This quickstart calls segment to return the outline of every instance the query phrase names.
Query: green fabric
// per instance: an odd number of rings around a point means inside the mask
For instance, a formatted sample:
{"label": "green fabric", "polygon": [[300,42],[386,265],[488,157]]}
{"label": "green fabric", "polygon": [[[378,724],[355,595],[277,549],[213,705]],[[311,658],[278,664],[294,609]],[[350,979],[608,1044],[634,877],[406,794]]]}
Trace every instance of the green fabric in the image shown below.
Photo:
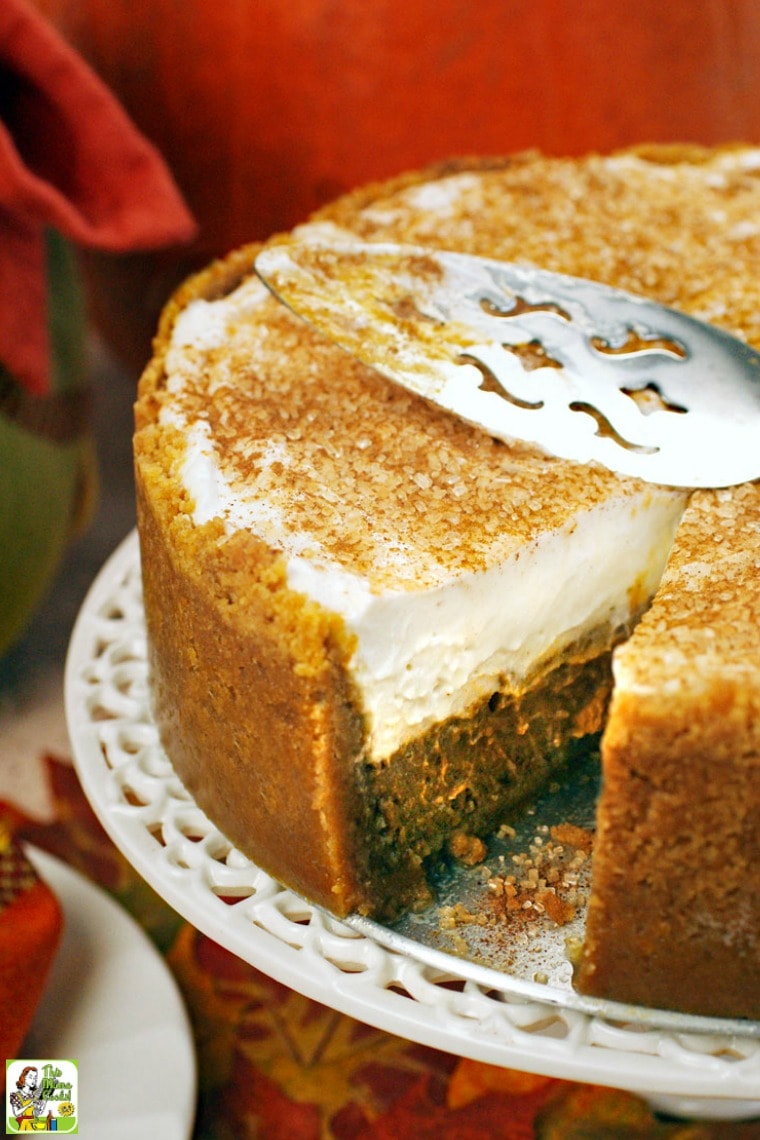
{"label": "green fabric", "polygon": [[52,384],[53,391],[68,391],[85,386],[87,379],[85,344],[85,310],[76,259],[70,246],[56,231],[48,229],[46,236],[47,269],[48,277],[48,327],[51,346]]}
{"label": "green fabric", "polygon": [[[48,588],[66,548],[91,461],[92,447],[86,431],[58,443],[38,434],[0,412],[0,655],[20,636]],[[77,272],[72,252],[60,236],[52,232],[47,235],[50,335],[53,391],[68,394],[84,387],[87,379],[84,345],[84,316]]]}
{"label": "green fabric", "polygon": [[2,473],[2,492],[0,502],[0,652],[1,654],[23,630],[45,593],[67,544],[85,456],[82,441],[61,445],[34,436],[0,416],[0,469]]}

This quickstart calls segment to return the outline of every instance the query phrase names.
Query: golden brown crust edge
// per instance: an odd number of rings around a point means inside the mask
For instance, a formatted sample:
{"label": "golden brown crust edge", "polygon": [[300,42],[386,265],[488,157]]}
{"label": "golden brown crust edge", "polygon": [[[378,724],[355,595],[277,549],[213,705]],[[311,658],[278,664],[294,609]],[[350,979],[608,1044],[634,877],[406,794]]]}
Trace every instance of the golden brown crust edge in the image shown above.
{"label": "golden brown crust edge", "polygon": [[[263,868],[333,911],[344,913],[364,905],[359,856],[343,823],[356,815],[345,757],[354,757],[361,744],[361,731],[343,667],[349,648],[341,622],[286,588],[282,561],[264,544],[245,534],[225,535],[220,525],[193,526],[189,516],[191,506],[177,490],[181,482],[163,475],[172,432],[156,426],[165,379],[165,355],[176,317],[191,300],[222,295],[250,271],[253,246],[207,268],[182,286],[165,309],[156,340],[154,357],[141,379],[135,413],[135,473],[153,708],[177,773],[209,818],[224,818],[227,838],[244,852],[270,852]],[[295,870],[292,847],[295,834],[302,837]],[[220,735],[218,724],[235,727]],[[222,735],[227,751],[219,752]]]}
{"label": "golden brown crust edge", "polygon": [[760,704],[742,685],[707,683],[684,718],[669,716],[660,697],[616,695],[604,744],[604,792],[600,807],[584,952],[576,983],[583,992],[630,1003],[722,1017],[760,1018],[760,957],[757,950],[758,897],[755,883],[760,851],[757,826],[757,778],[760,765]]}
{"label": "golden brown crust edge", "polygon": [[760,549],[760,482],[728,490],[697,492],[692,498],[656,600],[618,656],[618,682],[602,744],[604,787],[598,807],[598,828],[584,952],[576,983],[583,992],[717,1016],[760,1018],[760,957],[757,946],[760,911],[755,869],[760,861],[760,656],[760,593],[756,587]]}
{"label": "golden brown crust edge", "polygon": [[[543,156],[539,151],[530,149],[506,155],[482,156],[457,156],[431,164],[421,169],[404,172],[390,179],[364,184],[322,207],[310,217],[309,222],[329,221],[339,225],[344,217],[348,222],[356,220],[357,212],[369,206],[379,198],[387,198],[421,182],[435,180],[459,173],[504,169],[510,167],[529,166]],[[746,150],[746,144],[739,141],[712,147],[689,143],[644,143],[608,153],[603,157],[633,156],[655,164],[670,165],[685,163],[696,165],[713,161],[718,154]]]}

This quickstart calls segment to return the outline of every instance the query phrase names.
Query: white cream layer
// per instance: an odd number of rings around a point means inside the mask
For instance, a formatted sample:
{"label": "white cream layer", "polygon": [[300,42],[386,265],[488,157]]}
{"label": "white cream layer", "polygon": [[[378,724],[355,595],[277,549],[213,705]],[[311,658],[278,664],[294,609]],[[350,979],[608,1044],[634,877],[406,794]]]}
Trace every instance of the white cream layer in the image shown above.
{"label": "white cream layer", "polygon": [[632,509],[630,501],[617,501],[530,546],[481,573],[467,573],[431,590],[374,594],[363,579],[295,555],[288,560],[288,584],[341,615],[358,640],[352,667],[367,711],[374,756],[382,758],[435,723],[466,712],[505,685],[516,689],[543,661],[600,630],[612,633],[632,620],[632,600],[651,596],[660,579],[681,511],[670,497],[654,498],[648,509]]}
{"label": "white cream layer", "polygon": [[[351,668],[363,700],[373,758],[381,759],[437,722],[464,712],[506,685],[516,687],[543,661],[600,630],[614,630],[629,623],[633,606],[655,591],[685,502],[682,496],[650,486],[637,497],[619,495],[482,572],[453,577],[442,570],[440,581],[426,588],[376,592],[369,581],[331,560],[314,535],[290,532],[284,512],[257,486],[267,461],[246,487],[228,481],[205,422],[186,423],[177,407],[163,412],[163,419],[183,429],[188,446],[181,479],[195,503],[194,521],[198,525],[219,517],[229,532],[249,528],[285,555],[289,587],[341,615],[357,641]],[[176,325],[173,352],[189,344],[207,347],[225,334],[228,302],[196,302]],[[170,390],[181,387],[181,367],[173,369],[169,355]],[[273,449],[268,461],[288,461],[280,449]]]}

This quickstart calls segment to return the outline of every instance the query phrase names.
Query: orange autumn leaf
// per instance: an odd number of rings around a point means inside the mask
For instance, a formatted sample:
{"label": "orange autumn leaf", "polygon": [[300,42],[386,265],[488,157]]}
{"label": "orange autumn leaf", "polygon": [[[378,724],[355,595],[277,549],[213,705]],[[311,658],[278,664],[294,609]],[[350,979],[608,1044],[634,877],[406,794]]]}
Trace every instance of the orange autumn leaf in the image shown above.
{"label": "orange autumn leaf", "polygon": [[19,816],[14,828],[21,838],[36,845],[69,865],[113,895],[139,923],[161,951],[166,951],[173,942],[182,920],[168,903],[164,902],[137,872],[108,836],[85,795],[75,769],[67,760],[48,754],[45,758],[47,777],[55,809],[55,817],[52,823],[41,823]]}
{"label": "orange autumn leaf", "polygon": [[658,1119],[643,1100],[631,1093],[590,1085],[569,1085],[567,1094],[547,1105],[536,1118],[536,1140],[716,1140],[733,1136],[732,1126],[723,1122],[713,1132],[711,1126],[684,1122],[665,1122]]}
{"label": "orange autumn leaf", "polygon": [[83,791],[75,770],[69,761],[48,754],[44,759],[50,789],[54,803],[55,817],[52,823],[40,824],[30,820],[21,829],[22,837],[64,861],[112,893],[117,893],[128,878],[136,878],[135,873],[104,831]]}
{"label": "orange autumn leaf", "polygon": [[251,995],[243,977],[235,984],[227,984],[224,978],[208,972],[198,958],[198,945],[204,937],[188,924],[181,927],[167,960],[183,994],[192,1024],[199,1066],[199,1078],[202,1091],[228,1083],[233,1069],[240,1027],[245,1011],[251,1000]]}
{"label": "orange autumn leaf", "polygon": [[323,1114],[317,1104],[292,1099],[254,1065],[239,1055],[228,1089],[219,1090],[218,1096],[229,1097],[231,1101],[229,1119],[235,1137],[264,1137],[268,1140],[320,1140],[328,1134],[323,1127]]}
{"label": "orange autumn leaf", "polygon": [[513,1096],[528,1096],[557,1083],[550,1077],[508,1069],[465,1058],[459,1061],[450,1079],[447,1092],[447,1107],[454,1109],[462,1107],[489,1093],[501,1093]]}
{"label": "orange autumn leaf", "polygon": [[22,826],[26,823],[27,817],[14,805],[5,801],[0,801],[0,835],[4,846],[8,844],[11,838],[21,831]]}

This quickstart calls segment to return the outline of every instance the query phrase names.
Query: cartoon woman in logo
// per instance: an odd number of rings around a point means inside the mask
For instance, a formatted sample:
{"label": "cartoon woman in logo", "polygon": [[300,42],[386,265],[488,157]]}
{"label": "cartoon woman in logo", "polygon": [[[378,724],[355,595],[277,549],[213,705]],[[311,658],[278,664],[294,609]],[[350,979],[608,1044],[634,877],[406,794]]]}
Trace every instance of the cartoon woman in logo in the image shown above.
{"label": "cartoon woman in logo", "polygon": [[50,1113],[46,1119],[40,1119],[47,1105],[47,1101],[42,1099],[42,1091],[39,1085],[39,1072],[34,1066],[26,1066],[22,1071],[16,1085],[17,1091],[11,1093],[9,1098],[11,1107],[19,1127],[19,1132],[50,1131]]}

